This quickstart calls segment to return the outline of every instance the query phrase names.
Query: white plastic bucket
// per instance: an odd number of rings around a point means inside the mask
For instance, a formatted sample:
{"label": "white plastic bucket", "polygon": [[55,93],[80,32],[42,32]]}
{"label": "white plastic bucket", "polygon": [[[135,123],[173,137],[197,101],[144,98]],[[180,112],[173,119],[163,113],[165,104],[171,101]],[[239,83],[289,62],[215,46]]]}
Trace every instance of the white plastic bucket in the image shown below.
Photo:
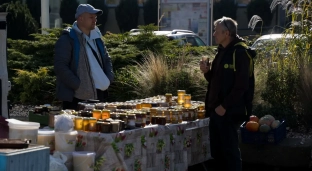
{"label": "white plastic bucket", "polygon": [[44,129],[39,129],[38,132],[37,144],[43,145],[49,147],[50,147],[50,151],[54,151],[55,149],[55,132],[54,130]]}
{"label": "white plastic bucket", "polygon": [[74,171],[94,171],[94,167],[95,159],[95,153],[93,152],[84,151],[81,151],[77,152],[73,152],[73,157]]}
{"label": "white plastic bucket", "polygon": [[77,131],[71,131],[69,132],[55,132],[55,150],[61,152],[71,152],[75,151],[76,140],[78,133]]}
{"label": "white plastic bucket", "polygon": [[31,140],[32,145],[37,143],[38,128],[39,130],[40,125],[39,123],[33,122],[27,122],[21,121],[14,119],[7,119],[5,120],[9,122],[8,124],[9,128],[9,138],[12,139],[20,139],[25,140],[23,139]]}

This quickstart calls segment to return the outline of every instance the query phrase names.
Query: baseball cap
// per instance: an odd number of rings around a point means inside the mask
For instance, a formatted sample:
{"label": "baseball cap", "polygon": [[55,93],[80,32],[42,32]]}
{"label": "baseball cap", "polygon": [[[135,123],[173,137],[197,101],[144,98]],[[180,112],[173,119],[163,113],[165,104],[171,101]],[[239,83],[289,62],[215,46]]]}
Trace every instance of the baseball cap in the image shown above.
{"label": "baseball cap", "polygon": [[81,4],[77,7],[75,16],[76,20],[80,15],[84,13],[97,14],[98,16],[103,14],[103,11],[99,9],[95,9],[92,5],[88,4]]}

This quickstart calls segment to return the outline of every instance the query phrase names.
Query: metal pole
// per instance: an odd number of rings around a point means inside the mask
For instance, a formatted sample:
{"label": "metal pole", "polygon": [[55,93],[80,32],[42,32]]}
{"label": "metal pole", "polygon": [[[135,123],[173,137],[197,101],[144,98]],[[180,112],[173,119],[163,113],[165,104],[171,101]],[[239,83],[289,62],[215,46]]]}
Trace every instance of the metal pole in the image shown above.
{"label": "metal pole", "polygon": [[7,28],[6,19],[7,13],[0,13],[0,107],[1,111],[0,115],[1,115],[6,118],[9,118],[8,105],[8,101],[7,99],[8,93],[10,89],[10,83],[8,80],[7,61]]}
{"label": "metal pole", "polygon": [[[49,13],[49,0],[41,0],[41,29],[48,28],[50,28]],[[42,34],[48,34],[47,32],[42,30]]]}
{"label": "metal pole", "polygon": [[213,35],[212,37],[213,33],[212,29],[213,30],[212,28],[213,24],[212,24],[214,20],[213,19],[213,0],[210,0],[210,10],[211,8],[210,13],[211,11],[210,16],[210,21],[209,28],[210,26],[209,31],[210,31],[209,34],[210,38],[209,39],[209,45],[212,46],[212,39]]}
{"label": "metal pole", "polygon": [[160,21],[159,15],[160,13],[160,0],[157,0],[158,5],[157,12],[157,22],[158,26],[157,24],[158,30],[159,32],[159,28],[160,24],[159,25]]}

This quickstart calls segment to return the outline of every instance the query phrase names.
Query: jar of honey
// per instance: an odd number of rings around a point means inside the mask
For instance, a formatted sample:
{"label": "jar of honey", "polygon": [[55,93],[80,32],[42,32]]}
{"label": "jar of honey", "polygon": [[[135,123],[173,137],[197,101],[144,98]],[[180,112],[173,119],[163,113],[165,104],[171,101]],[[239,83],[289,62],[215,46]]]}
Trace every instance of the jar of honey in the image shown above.
{"label": "jar of honey", "polygon": [[182,123],[183,119],[183,112],[180,108],[178,111],[178,123]]}
{"label": "jar of honey", "polygon": [[134,114],[128,114],[127,122],[127,126],[131,128],[132,126],[132,128],[135,127],[136,121],[136,115]]}
{"label": "jar of honey", "polygon": [[96,126],[97,120],[96,118],[90,118],[89,121],[88,127],[89,125],[89,131],[94,132],[98,131],[97,130]]}
{"label": "jar of honey", "polygon": [[178,120],[179,116],[177,115],[179,115],[177,110],[173,110],[175,111],[172,111],[172,116],[171,123],[173,124],[177,124],[178,122]]}
{"label": "jar of honey", "polygon": [[105,104],[103,103],[98,103],[95,105],[95,109],[101,110],[105,109]]}
{"label": "jar of honey", "polygon": [[103,110],[102,111],[102,115],[101,115],[103,120],[110,118],[110,110],[105,109]]}
{"label": "jar of honey", "polygon": [[183,105],[184,101],[184,95],[186,94],[185,90],[177,90],[178,99],[177,97],[178,106],[179,105]]}
{"label": "jar of honey", "polygon": [[136,116],[135,127],[142,127],[142,116],[140,112],[135,114],[137,115]]}
{"label": "jar of honey", "polygon": [[170,93],[166,93],[165,96],[166,99],[166,103],[171,103],[172,101],[172,94]]}
{"label": "jar of honey", "polygon": [[83,131],[89,131],[89,118],[85,117],[83,119]]}
{"label": "jar of honey", "polygon": [[95,109],[92,111],[93,117],[94,118],[96,118],[98,120],[102,118],[101,114],[102,116],[102,114],[101,110]]}
{"label": "jar of honey", "polygon": [[199,110],[198,109],[197,114],[198,119],[204,119],[205,117],[205,110]]}
{"label": "jar of honey", "polygon": [[75,120],[74,124],[75,122],[75,130],[83,130],[83,118],[81,117],[75,117],[74,121]]}
{"label": "jar of honey", "polygon": [[191,106],[191,95],[189,94],[185,94],[184,97],[184,105],[183,103],[184,108],[190,108]]}
{"label": "jar of honey", "polygon": [[171,111],[169,109],[164,111],[164,115],[166,118],[166,123],[171,123]]}
{"label": "jar of honey", "polygon": [[111,123],[109,122],[102,122],[101,127],[101,133],[110,133],[111,131]]}

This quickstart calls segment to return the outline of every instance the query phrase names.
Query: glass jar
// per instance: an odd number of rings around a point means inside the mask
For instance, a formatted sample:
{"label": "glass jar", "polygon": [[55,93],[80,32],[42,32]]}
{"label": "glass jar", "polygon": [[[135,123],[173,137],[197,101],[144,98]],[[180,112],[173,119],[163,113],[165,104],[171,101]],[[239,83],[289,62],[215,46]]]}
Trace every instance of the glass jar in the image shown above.
{"label": "glass jar", "polygon": [[142,117],[141,113],[137,113],[135,114],[136,116],[135,127],[142,127]]}
{"label": "glass jar", "polygon": [[171,111],[169,109],[164,111],[164,115],[166,118],[166,123],[171,123]]}
{"label": "glass jar", "polygon": [[142,112],[141,114],[142,120],[142,124],[140,125],[144,128],[146,125],[147,116],[146,113]]}
{"label": "glass jar", "polygon": [[177,97],[177,99],[178,105],[182,105],[184,102],[184,96],[186,92],[185,90],[177,90],[178,99]]}
{"label": "glass jar", "polygon": [[136,121],[136,115],[134,114],[128,114],[127,122],[127,126],[129,127],[133,127],[131,128],[135,127]]}
{"label": "glass jar", "polygon": [[185,121],[189,121],[189,110],[184,108],[182,110],[182,120]]}
{"label": "glass jar", "polygon": [[166,125],[166,116],[159,116],[157,119],[157,124],[160,125]]}
{"label": "glass jar", "polygon": [[152,116],[151,119],[151,124],[153,125],[157,124],[158,116]]}
{"label": "glass jar", "polygon": [[183,112],[180,108],[180,110],[178,110],[178,123],[182,123],[183,121]]}
{"label": "glass jar", "polygon": [[204,119],[205,117],[205,110],[198,110],[197,113],[198,119]]}
{"label": "glass jar", "polygon": [[172,94],[170,93],[166,93],[165,96],[166,97],[166,101],[167,103],[171,103],[172,101]]}
{"label": "glass jar", "polygon": [[84,110],[86,105],[86,103],[82,102],[78,102],[77,110],[79,111],[80,110]]}
{"label": "glass jar", "polygon": [[83,130],[83,118],[81,117],[75,117],[75,123],[74,121],[75,125],[75,130]]}
{"label": "glass jar", "polygon": [[90,111],[91,112],[95,109],[95,105],[91,104],[86,104],[85,107],[84,111],[85,110],[86,111]]}
{"label": "glass jar", "polygon": [[107,108],[106,109],[110,111],[111,112],[116,112],[117,108],[117,106],[113,105],[109,105],[105,107]]}
{"label": "glass jar", "polygon": [[157,116],[164,116],[163,110],[161,109],[157,109]]}
{"label": "glass jar", "polygon": [[178,124],[179,114],[177,110],[173,110],[175,111],[172,111],[172,116],[171,123],[174,124]]}
{"label": "glass jar", "polygon": [[190,108],[192,109],[189,109],[189,121],[193,121],[196,120],[195,112],[196,112],[194,108]]}
{"label": "glass jar", "polygon": [[102,119],[104,120],[110,118],[110,110],[105,109],[103,110],[102,111]]}
{"label": "glass jar", "polygon": [[189,94],[185,94],[184,97],[184,103],[183,104],[184,108],[190,108],[191,106],[191,95]]}
{"label": "glass jar", "polygon": [[111,131],[111,123],[109,122],[102,122],[101,127],[101,133],[110,133]]}
{"label": "glass jar", "polygon": [[96,126],[97,119],[95,118],[90,118],[89,121],[88,127],[89,125],[89,131],[92,132],[96,132],[97,131]]}
{"label": "glass jar", "polygon": [[113,120],[120,119],[120,117],[118,113],[111,113],[110,116],[110,118],[115,119]]}
{"label": "glass jar", "polygon": [[93,114],[93,118],[94,118],[98,119],[96,120],[101,119],[102,115],[101,117],[102,113],[101,110],[95,109],[94,109],[92,113]]}
{"label": "glass jar", "polygon": [[202,103],[200,105],[199,103],[198,110],[205,110],[205,105],[206,104]]}
{"label": "glass jar", "polygon": [[89,118],[84,117],[83,120],[83,131],[89,131]]}
{"label": "glass jar", "polygon": [[146,102],[142,103],[141,104],[141,108],[151,108],[153,106],[149,103]]}
{"label": "glass jar", "polygon": [[92,117],[92,115],[93,115],[91,111],[85,111],[85,110],[81,112],[81,116],[84,117]]}
{"label": "glass jar", "polygon": [[111,123],[110,121],[111,127],[111,131],[112,133],[116,133],[119,132],[120,128],[119,127],[119,123],[120,125],[119,121],[112,121]]}
{"label": "glass jar", "polygon": [[136,105],[136,109],[141,109],[142,107],[141,103],[137,103]]}
{"label": "glass jar", "polygon": [[123,128],[126,128],[127,122],[127,114],[123,113],[121,113],[120,116],[120,120],[124,121],[125,127]]}
{"label": "glass jar", "polygon": [[105,109],[105,104],[103,103],[98,103],[96,104],[95,105],[95,109],[101,110]]}
{"label": "glass jar", "polygon": [[102,128],[101,130],[101,126],[103,122],[99,121],[97,121],[96,124],[96,132],[101,132]]}

